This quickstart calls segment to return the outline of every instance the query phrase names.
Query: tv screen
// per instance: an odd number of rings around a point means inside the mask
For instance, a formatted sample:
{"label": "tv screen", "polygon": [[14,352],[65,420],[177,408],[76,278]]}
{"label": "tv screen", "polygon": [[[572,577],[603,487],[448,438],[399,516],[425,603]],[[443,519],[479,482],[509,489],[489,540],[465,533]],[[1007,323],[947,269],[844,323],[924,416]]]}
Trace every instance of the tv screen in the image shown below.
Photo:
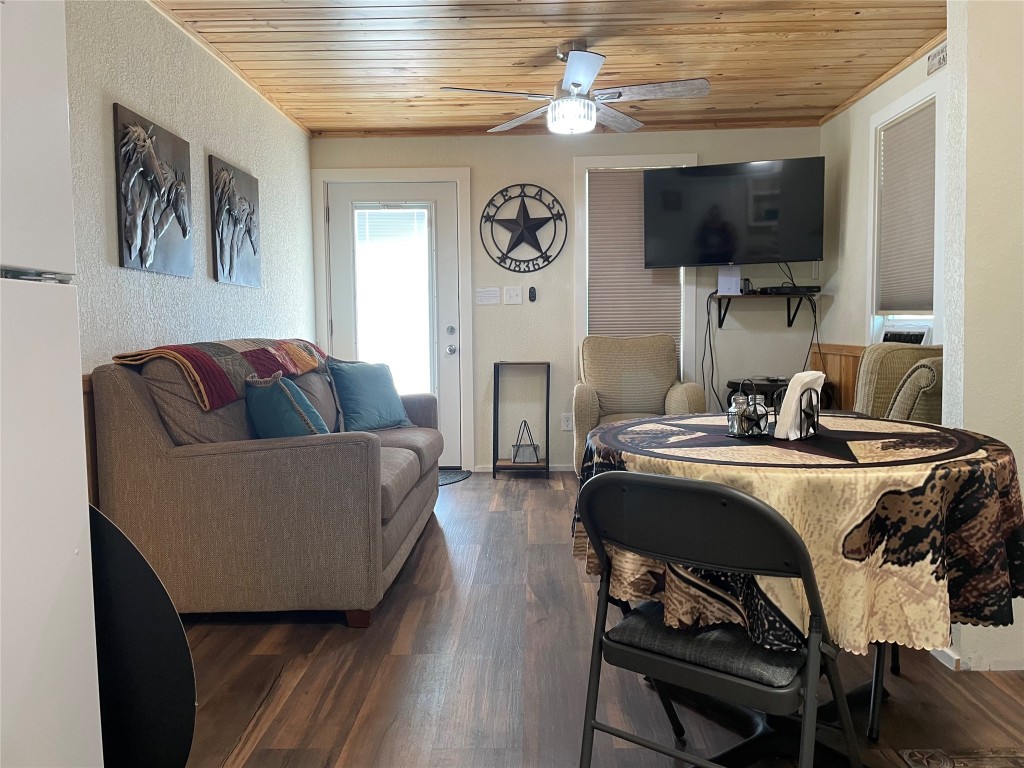
{"label": "tv screen", "polygon": [[824,157],[803,158],[648,170],[644,172],[644,207],[645,267],[650,268],[717,265],[734,265],[822,260],[823,254]]}

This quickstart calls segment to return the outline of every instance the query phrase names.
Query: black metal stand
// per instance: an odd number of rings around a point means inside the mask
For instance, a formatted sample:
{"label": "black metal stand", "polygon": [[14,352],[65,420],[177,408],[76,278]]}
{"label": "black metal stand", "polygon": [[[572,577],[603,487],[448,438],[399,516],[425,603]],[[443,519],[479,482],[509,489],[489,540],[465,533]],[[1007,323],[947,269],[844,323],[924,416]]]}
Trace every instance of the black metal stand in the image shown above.
{"label": "black metal stand", "polygon": [[[529,472],[544,472],[545,477],[550,477],[549,461],[550,439],[550,363],[545,361],[498,361],[493,364],[493,405],[492,438],[492,478],[495,478],[498,471]],[[515,462],[510,458],[499,458],[499,407],[500,375],[501,369],[506,366],[543,366],[545,373],[546,385],[545,394],[544,457],[535,462]]]}

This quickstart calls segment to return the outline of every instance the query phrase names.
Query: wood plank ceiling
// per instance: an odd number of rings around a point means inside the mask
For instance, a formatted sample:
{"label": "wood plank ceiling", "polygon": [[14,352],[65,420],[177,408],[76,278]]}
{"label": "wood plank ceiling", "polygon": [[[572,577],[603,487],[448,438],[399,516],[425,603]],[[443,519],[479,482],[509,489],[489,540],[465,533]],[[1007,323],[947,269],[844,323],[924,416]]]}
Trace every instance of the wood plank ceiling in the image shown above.
{"label": "wood plank ceiling", "polygon": [[[440,92],[446,86],[551,93],[565,66],[554,55],[557,46],[576,39],[608,57],[595,83],[596,88],[702,77],[711,81],[711,94],[699,98],[621,103],[615,106],[645,123],[644,131],[816,125],[877,81],[913,60],[945,34],[945,0],[462,0],[151,0],[157,7],[212,49],[277,107],[315,135],[358,136],[482,135],[489,128],[533,109],[539,104],[519,98]],[[516,128],[511,133],[545,132],[543,118]]]}

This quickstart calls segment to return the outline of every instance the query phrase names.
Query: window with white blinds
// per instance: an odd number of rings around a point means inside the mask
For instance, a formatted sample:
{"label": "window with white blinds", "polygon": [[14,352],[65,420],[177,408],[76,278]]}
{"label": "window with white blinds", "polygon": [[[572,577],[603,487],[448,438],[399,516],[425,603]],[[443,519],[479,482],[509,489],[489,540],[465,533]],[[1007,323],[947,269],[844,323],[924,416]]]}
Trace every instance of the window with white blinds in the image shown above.
{"label": "window with white blinds", "polygon": [[680,343],[681,298],[679,269],[644,269],[643,170],[590,170],[588,174],[588,334],[621,337],[661,333],[671,334]]}
{"label": "window with white blinds", "polygon": [[876,314],[890,314],[905,312],[933,312],[935,213],[935,105],[933,101],[882,126],[878,134],[877,196],[876,201]]}

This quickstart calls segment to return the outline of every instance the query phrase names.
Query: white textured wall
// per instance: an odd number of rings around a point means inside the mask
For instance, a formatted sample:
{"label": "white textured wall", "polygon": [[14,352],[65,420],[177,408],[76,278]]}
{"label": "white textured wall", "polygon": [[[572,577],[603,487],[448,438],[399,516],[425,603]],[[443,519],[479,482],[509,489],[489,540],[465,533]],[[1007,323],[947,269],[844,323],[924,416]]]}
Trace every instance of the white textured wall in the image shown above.
{"label": "white textured wall", "polygon": [[826,256],[822,269],[824,291],[833,295],[833,304],[823,324],[822,335],[832,344],[867,344],[868,296],[868,265],[872,250],[872,235],[869,229],[870,190],[869,179],[873,162],[870,121],[874,115],[926,81],[927,61],[922,58],[821,127],[821,152],[826,158]]}
{"label": "white textured wall", "polygon": [[[521,285],[525,289],[522,306],[473,306],[475,426],[475,457],[463,458],[466,466],[491,466],[491,429],[492,367],[495,359],[548,360],[552,363],[552,464],[569,468],[572,463],[572,434],[558,430],[560,413],[571,412],[572,389],[575,381],[573,238],[575,234],[573,179],[573,157],[697,153],[700,163],[716,163],[819,154],[818,128],[735,131],[669,132],[629,135],[604,134],[572,137],[548,135],[422,139],[315,139],[310,143],[313,169],[364,168],[463,167],[471,168],[472,264],[474,287]],[[569,240],[555,263],[530,275],[517,275],[499,267],[488,259],[478,236],[477,221],[486,201],[501,188],[516,182],[536,183],[552,191],[570,213]],[[793,373],[802,366],[810,332],[810,317],[805,311],[792,330],[785,327],[785,302],[777,300],[770,309],[735,303],[725,330],[717,334],[723,384],[729,376],[743,373]],[[500,444],[512,443],[518,418],[528,417],[536,437],[543,419],[542,407],[527,390],[527,384],[506,389],[503,376],[503,421]],[[698,324],[697,339],[703,336],[703,297],[716,286],[717,270],[701,268],[698,287],[699,309],[686,319]],[[762,284],[781,283],[781,274],[774,265],[745,268],[744,273]],[[527,287],[536,286],[539,300],[532,304],[525,299]],[[809,280],[809,266],[796,272],[801,281]]]}
{"label": "white textured wall", "polygon": [[[1021,400],[1024,374],[1024,248],[1022,242],[1024,163],[1022,156],[1024,85],[1020,48],[1024,41],[1021,2],[958,1],[949,2],[947,107],[944,284],[944,423],[993,435],[1007,442],[1020,458],[1024,453],[1024,421],[1005,418],[1005,403]],[[866,344],[867,278],[871,246],[868,216],[871,157],[870,117],[927,80],[924,58],[821,127],[821,149],[826,158],[826,289],[835,294],[835,303],[823,326],[829,342]],[[966,668],[1024,668],[1023,600],[1014,601],[1018,627],[995,629],[953,626],[953,644]]]}
{"label": "white textured wall", "polygon": [[[947,149],[960,167],[946,199],[961,210],[955,211],[952,229],[956,235],[946,258],[956,264],[947,287],[948,302],[957,303],[962,317],[962,347],[957,346],[951,372],[954,384],[944,390],[944,410],[951,415],[962,415],[962,426],[1003,439],[1015,451],[1019,466],[1024,453],[1024,421],[1018,413],[1024,395],[1024,149],[1024,3],[976,0],[949,3],[950,72],[958,90]],[[1024,600],[1017,599],[1014,606],[1017,625],[1005,628],[957,627],[953,643],[967,669],[1024,669]],[[1007,419],[1007,403],[1014,414]]]}
{"label": "white textured wall", "polygon": [[[314,325],[308,137],[178,28],[143,1],[73,0],[66,10],[76,240],[83,371],[89,371],[118,353],[160,344],[242,337],[313,337]],[[114,162],[113,106],[116,101],[190,142],[194,270],[191,279],[119,268]],[[209,233],[208,154],[213,154],[254,175],[260,181],[262,286],[259,290],[214,282]]]}

